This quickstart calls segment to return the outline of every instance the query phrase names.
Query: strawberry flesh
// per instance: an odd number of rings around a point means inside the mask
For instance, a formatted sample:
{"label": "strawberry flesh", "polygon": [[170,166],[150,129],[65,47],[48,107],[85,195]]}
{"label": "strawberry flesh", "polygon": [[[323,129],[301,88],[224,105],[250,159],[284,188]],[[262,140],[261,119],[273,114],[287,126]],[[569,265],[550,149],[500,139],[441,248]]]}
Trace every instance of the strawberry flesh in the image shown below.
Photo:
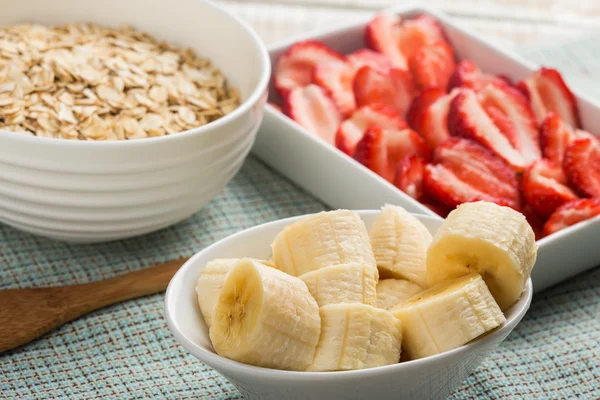
{"label": "strawberry flesh", "polygon": [[413,129],[420,133],[421,129],[422,119],[430,105],[431,105],[446,94],[444,89],[437,87],[432,87],[423,90],[413,99],[407,114],[406,120]]}
{"label": "strawberry flesh", "polygon": [[567,149],[564,156],[563,167],[569,183],[582,197],[600,197],[600,142],[594,138],[590,137],[583,137],[573,141]]}
{"label": "strawberry flesh", "polygon": [[313,79],[314,83],[322,87],[329,95],[337,105],[344,116],[350,116],[356,107],[356,103],[353,92],[352,86],[354,75],[354,68],[348,63],[333,62],[317,63],[313,70]]}
{"label": "strawberry flesh", "polygon": [[396,172],[393,184],[398,188],[415,199],[420,200],[423,196],[423,190],[422,185],[425,162],[422,158],[416,155],[409,155],[397,164]]}
{"label": "strawberry flesh", "polygon": [[454,55],[451,47],[445,42],[439,42],[423,46],[417,50],[413,56],[409,58],[409,68],[417,85],[421,88],[435,87],[446,88],[451,75],[453,74],[455,67]]}
{"label": "strawberry flesh", "polygon": [[369,49],[363,48],[365,49],[360,49],[348,55],[347,58],[348,61],[356,71],[365,66],[368,66],[372,68],[381,73],[388,73],[393,66],[391,62],[388,57],[381,53]]}
{"label": "strawberry flesh", "polygon": [[366,28],[366,35],[365,40],[370,48],[383,54],[389,59],[394,67],[407,70],[408,66],[406,58],[402,51],[398,45],[398,36],[400,32],[401,24],[401,17],[391,14],[379,14],[369,22]]}
{"label": "strawberry flesh", "polygon": [[333,100],[329,97],[321,87],[310,83],[307,87],[299,87],[291,90],[285,101],[284,108],[286,115],[307,129],[318,137],[333,145],[335,142],[335,134],[342,120],[342,116]]}
{"label": "strawberry flesh", "polygon": [[432,104],[425,113],[421,122],[421,129],[419,132],[423,137],[429,148],[433,150],[444,142],[451,136],[448,127],[448,115],[451,102],[458,93],[458,89],[453,91],[445,95]]}
{"label": "strawberry flesh", "polygon": [[387,144],[386,135],[383,129],[377,125],[371,125],[357,144],[354,159],[356,160],[386,180],[392,182],[394,172],[391,164],[388,159]]}
{"label": "strawberry flesh", "polygon": [[558,71],[554,69],[542,67],[528,78],[518,83],[517,87],[526,95],[529,100],[531,108],[535,116],[538,123],[542,123],[549,112],[553,112],[574,128],[577,128],[581,126],[575,97],[566,84]]}
{"label": "strawberry flesh", "polygon": [[558,165],[562,165],[565,151],[575,138],[575,134],[570,125],[565,123],[557,114],[550,112],[543,121],[540,126],[540,139],[542,150],[544,157],[552,161]]}
{"label": "strawberry flesh", "polygon": [[600,215],[600,199],[580,199],[565,204],[557,209],[550,217],[544,226],[544,236],[550,235],[568,227]]}
{"label": "strawberry flesh", "polygon": [[433,17],[424,14],[410,19],[403,22],[396,36],[396,45],[404,56],[405,60],[409,60],[422,48],[429,45],[440,42],[446,42],[446,37],[439,22]]}
{"label": "strawberry flesh", "polygon": [[540,159],[533,163],[524,171],[522,185],[525,198],[528,205],[539,215],[543,217],[549,216],[559,207],[568,202],[578,199],[578,197],[567,185],[566,178],[560,165],[556,165],[551,160]]}
{"label": "strawberry flesh", "polygon": [[469,60],[462,60],[457,64],[455,69],[448,82],[448,90],[458,87],[464,87],[478,90],[489,83],[496,82],[504,82],[510,85],[510,81],[506,78],[483,73],[475,63]]}
{"label": "strawberry flesh", "polygon": [[358,70],[354,78],[353,87],[357,105],[360,107],[375,104],[384,104],[394,108],[403,117],[407,111],[414,94],[414,85],[411,76],[405,71],[394,68],[387,73],[381,73],[367,65]]}

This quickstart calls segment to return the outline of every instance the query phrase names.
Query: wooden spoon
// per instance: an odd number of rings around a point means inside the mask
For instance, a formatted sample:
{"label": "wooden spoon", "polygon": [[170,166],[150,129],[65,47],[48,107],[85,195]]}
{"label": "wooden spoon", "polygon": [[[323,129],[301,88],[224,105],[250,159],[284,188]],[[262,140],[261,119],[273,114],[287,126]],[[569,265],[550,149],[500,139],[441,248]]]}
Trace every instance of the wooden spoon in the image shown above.
{"label": "wooden spoon", "polygon": [[0,353],[27,343],[64,324],[87,313],[112,304],[164,291],[172,277],[188,258],[182,258],[112,278],[94,282],[67,286],[0,290]]}

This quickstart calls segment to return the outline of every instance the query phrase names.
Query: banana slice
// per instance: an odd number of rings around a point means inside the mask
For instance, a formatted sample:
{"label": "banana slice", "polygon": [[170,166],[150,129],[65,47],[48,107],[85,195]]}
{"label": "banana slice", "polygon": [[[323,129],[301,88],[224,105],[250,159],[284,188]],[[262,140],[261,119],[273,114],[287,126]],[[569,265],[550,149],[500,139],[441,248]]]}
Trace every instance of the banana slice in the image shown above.
{"label": "banana slice", "polygon": [[330,304],[349,303],[361,303],[371,305],[375,305],[376,297],[376,288],[378,277],[378,272],[376,267],[359,264],[342,264],[340,265],[325,267],[299,276],[299,279],[303,280],[320,307]]}
{"label": "banana slice", "polygon": [[307,369],[310,371],[328,371],[361,369],[392,364],[399,362],[402,336],[402,323],[389,312],[366,305],[355,303],[353,304],[332,304],[320,308],[321,324],[322,322],[321,334],[315,355],[313,364]]}
{"label": "banana slice", "polygon": [[376,303],[376,307],[387,310],[400,305],[407,301],[411,297],[423,291],[423,288],[416,284],[406,280],[390,279],[385,279],[377,282],[376,293],[377,300]]}
{"label": "banana slice", "polygon": [[[210,329],[212,312],[215,306],[224,281],[227,274],[241,259],[217,259],[208,263],[201,271],[197,282],[196,289],[197,297],[199,306],[205,322]],[[269,265],[267,261],[256,260],[266,265],[274,267],[274,264]]]}
{"label": "banana slice", "polygon": [[370,230],[370,239],[381,278],[391,278],[408,280],[422,287],[427,287],[426,272],[426,262],[427,250],[432,240],[432,236],[424,225],[415,217],[399,206],[385,205]]}
{"label": "banana slice", "polygon": [[226,277],[213,314],[209,333],[215,351],[220,355],[243,363],[270,368],[293,370],[304,370],[312,363],[320,333],[320,318],[317,304],[301,280],[250,259],[242,259],[234,266]]}
{"label": "banana slice", "polygon": [[535,263],[537,251],[534,232],[522,214],[510,208],[487,202],[464,203],[450,213],[438,231],[428,252],[427,263],[427,283],[433,285],[466,274],[472,271],[481,274],[492,294],[502,310],[506,310],[520,297]]}
{"label": "banana slice", "polygon": [[368,235],[365,225],[358,215],[348,210],[337,210],[328,212],[322,212],[302,219],[284,228],[276,237],[272,245],[273,259],[279,269],[293,276],[299,276],[314,270],[334,265],[355,263],[376,266]]}
{"label": "banana slice", "polygon": [[415,296],[399,307],[393,308],[390,312],[402,321],[403,333],[403,350],[410,359],[418,359],[453,349],[465,344],[486,332],[502,325],[505,321],[505,317],[479,274],[473,273],[451,281],[435,286]]}

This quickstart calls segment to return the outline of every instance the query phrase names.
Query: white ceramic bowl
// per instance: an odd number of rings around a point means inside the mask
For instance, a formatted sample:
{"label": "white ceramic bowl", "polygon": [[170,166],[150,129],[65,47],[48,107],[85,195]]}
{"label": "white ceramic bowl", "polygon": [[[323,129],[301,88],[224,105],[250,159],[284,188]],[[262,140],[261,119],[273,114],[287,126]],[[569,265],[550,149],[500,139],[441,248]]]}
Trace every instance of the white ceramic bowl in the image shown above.
{"label": "white ceramic bowl", "polygon": [[[178,341],[196,358],[215,369],[233,383],[247,399],[275,400],[288,399],[325,400],[375,399],[379,400],[398,399],[443,399],[453,392],[493,349],[499,345],[522,319],[529,307],[532,296],[531,279],[527,284],[526,290],[516,304],[506,311],[507,322],[497,330],[457,349],[435,356],[388,366],[345,372],[292,372],[257,367],[236,362],[217,355],[212,348],[207,329],[199,310],[195,288],[199,273],[206,263],[216,258],[252,257],[266,260],[270,255],[270,244],[283,227],[302,217],[294,217],[264,224],[245,230],[224,239],[199,252],[183,265],[170,282],[165,299],[165,309],[168,325]],[[433,234],[443,222],[435,217],[416,215]],[[357,211],[369,228],[380,211]]]}
{"label": "white ceramic bowl", "polygon": [[[266,106],[264,121],[258,134],[253,152],[262,159],[289,179],[333,208],[362,209],[378,208],[387,203],[399,205],[411,212],[435,216],[432,211],[362,165],[313,135],[304,128],[271,107]],[[539,241],[538,260],[532,276],[535,291],[539,291],[600,264],[600,249],[597,238],[600,234],[600,216],[592,220],[573,226]],[[477,63],[485,73],[504,74],[516,83],[534,72],[538,67],[515,53],[498,47],[480,38],[476,33],[462,26],[441,12],[425,7],[400,6],[386,11],[408,18],[425,13],[433,16],[439,20],[452,44],[459,59],[470,59]],[[270,47],[269,52],[273,63],[289,46],[298,41],[308,39],[321,41],[346,55],[364,46],[364,28],[372,17],[362,20],[339,26],[327,26],[322,30],[287,39]],[[600,101],[575,91],[583,127],[593,133],[600,135]],[[278,100],[275,89],[270,87],[270,99]]]}
{"label": "white ceramic bowl", "polygon": [[156,37],[193,50],[209,59],[220,68],[230,83],[240,89],[243,101],[242,105],[232,113],[207,125],[174,135],[133,141],[93,142],[30,137],[0,130],[0,221],[25,231],[53,238],[76,242],[97,242],[124,238],[153,231],[185,219],[200,209],[219,193],[240,168],[252,145],[262,117],[270,71],[268,55],[258,36],[243,22],[210,3],[202,0],[106,0],[102,1],[82,0],[6,0],[2,5],[7,12],[0,13],[0,26],[23,22],[58,24],[73,22],[92,22],[110,26],[129,24]]}

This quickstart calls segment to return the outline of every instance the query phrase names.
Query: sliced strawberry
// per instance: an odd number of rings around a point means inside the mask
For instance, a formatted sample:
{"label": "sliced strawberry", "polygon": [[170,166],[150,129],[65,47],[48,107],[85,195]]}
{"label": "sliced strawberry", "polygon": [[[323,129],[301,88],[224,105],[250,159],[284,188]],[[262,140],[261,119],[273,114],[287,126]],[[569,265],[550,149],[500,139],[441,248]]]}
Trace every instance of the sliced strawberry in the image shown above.
{"label": "sliced strawberry", "polygon": [[543,228],[545,223],[545,219],[535,212],[535,211],[530,205],[526,205],[521,212],[525,216],[527,221],[532,228],[534,232],[536,241],[543,237]]}
{"label": "sliced strawberry", "polygon": [[510,84],[508,78],[483,73],[475,63],[469,60],[462,60],[457,65],[448,83],[448,90],[458,87],[465,87],[477,90],[489,83],[496,82],[505,82]]}
{"label": "sliced strawberry", "polygon": [[313,79],[314,83],[324,88],[329,95],[334,101],[344,116],[350,116],[356,107],[356,103],[353,92],[352,86],[354,75],[354,68],[348,63],[330,62],[316,64],[313,70]]}
{"label": "sliced strawberry", "polygon": [[600,199],[580,199],[568,203],[558,208],[550,217],[544,226],[544,236],[547,236],[568,227],[600,215]]}
{"label": "sliced strawberry", "polygon": [[455,68],[455,61],[452,49],[446,42],[437,42],[437,43],[425,45],[418,49],[413,56],[409,58],[409,69],[416,83],[420,88],[435,87],[446,88],[449,80]]}
{"label": "sliced strawberry", "polygon": [[323,43],[312,40],[306,40],[293,45],[277,59],[274,70],[274,86],[282,97],[286,97],[289,91],[297,87],[302,87],[312,83],[313,75],[313,70],[316,64],[333,63],[345,64],[345,58],[340,54],[331,49]]}
{"label": "sliced strawberry", "polygon": [[283,112],[283,111],[280,105],[277,104],[269,101],[268,104],[276,110],[276,111]]}
{"label": "sliced strawberry", "polygon": [[474,186],[458,178],[454,172],[446,167],[442,164],[430,164],[425,166],[423,181],[423,187],[426,194],[431,196],[446,205],[452,208],[458,205],[466,202],[481,201],[487,201],[496,203],[505,206],[509,205],[507,201],[484,192],[478,189]]}
{"label": "sliced strawberry", "polygon": [[506,136],[510,143],[514,148],[519,148],[520,141],[519,140],[519,136],[515,126],[512,121],[501,109],[494,105],[482,105],[485,111],[488,116],[500,131]]}
{"label": "sliced strawberry", "polygon": [[386,74],[381,73],[368,66],[364,66],[358,70],[355,76],[353,85],[356,102],[359,107],[375,104],[384,104],[393,108],[402,116],[404,116],[409,106],[414,94],[414,85],[410,74],[405,71],[398,69],[392,69]]}
{"label": "sliced strawberry", "polygon": [[350,156],[353,156],[356,145],[363,135],[369,125],[378,125],[385,129],[391,129],[402,130],[408,128],[407,124],[398,114],[395,110],[387,106],[381,104],[377,104],[358,108],[349,119],[345,120],[340,126],[336,134],[335,141],[336,147]]}
{"label": "sliced strawberry", "polygon": [[600,197],[600,142],[591,137],[584,137],[573,141],[564,154],[563,166],[569,183],[577,192],[584,197]]}
{"label": "sliced strawberry", "polygon": [[388,146],[388,153],[391,162],[395,165],[403,160],[406,156],[413,155],[417,155],[426,160],[430,160],[430,151],[423,139],[418,133],[408,128],[399,130],[395,129],[389,129],[385,130]]}
{"label": "sliced strawberry", "polygon": [[388,156],[386,135],[383,129],[379,126],[375,125],[371,125],[357,144],[354,158],[359,162],[388,181],[392,182],[394,173],[393,167],[389,161]]}
{"label": "sliced strawberry", "polygon": [[446,93],[444,89],[437,87],[430,87],[432,88],[427,88],[422,91],[414,98],[408,111],[406,119],[410,126],[418,132],[420,133],[421,129],[422,119],[430,105],[436,102],[439,98],[443,97]]}
{"label": "sliced strawberry", "polygon": [[446,141],[451,136],[448,127],[448,115],[451,102],[458,93],[458,89],[455,89],[432,104],[424,115],[421,124],[421,129],[419,132],[423,137],[429,148],[433,150],[438,146]]}
{"label": "sliced strawberry", "polygon": [[439,42],[446,42],[446,38],[439,22],[434,18],[428,15],[423,14],[414,18],[404,21],[397,35],[397,45],[406,60],[410,60],[421,48]]}
{"label": "sliced strawberry", "polygon": [[525,168],[526,162],[522,154],[512,146],[508,138],[499,130],[480,104],[474,91],[467,89],[459,89],[459,92],[451,102],[448,117],[448,127],[451,134],[455,136],[459,136],[469,138],[476,141],[489,149],[515,170],[519,172]]}
{"label": "sliced strawberry", "polygon": [[496,121],[496,125],[505,135],[513,145],[523,156],[527,165],[541,157],[541,151],[539,143],[539,135],[535,119],[528,105],[527,99],[516,89],[504,83],[494,82],[486,85],[477,91],[477,96],[480,102],[486,110],[493,106],[506,117],[501,125]]}
{"label": "sliced strawberry", "polygon": [[517,87],[528,97],[532,109],[538,123],[542,123],[549,112],[553,112],[559,116],[567,123],[575,128],[580,127],[579,115],[575,97],[567,86],[559,72],[554,69],[542,67],[538,71],[528,78],[518,83]]}
{"label": "sliced strawberry", "polygon": [[405,158],[397,164],[396,172],[393,184],[398,188],[415,199],[420,200],[423,196],[423,190],[422,185],[425,162],[421,157],[415,155],[405,156]]}
{"label": "sliced strawberry", "polygon": [[336,105],[320,86],[310,84],[305,87],[299,87],[291,90],[285,101],[284,108],[286,115],[307,129],[318,137],[333,145],[335,141],[335,134],[342,120],[342,116]]}
{"label": "sliced strawberry", "polygon": [[372,68],[381,73],[388,73],[393,66],[389,58],[383,54],[369,49],[364,48],[356,51],[348,55],[347,58],[348,62],[353,66],[356,71],[365,66],[368,66]]}
{"label": "sliced strawberry", "polygon": [[[476,189],[496,199],[496,201],[516,209],[520,209],[520,198],[519,185],[516,173],[488,150],[470,140],[457,138],[450,138],[437,147],[434,153],[433,162],[442,165],[454,174],[457,178]],[[457,204],[447,204],[453,206]]]}
{"label": "sliced strawberry", "polygon": [[407,60],[398,44],[398,36],[400,32],[401,20],[399,16],[391,14],[379,14],[373,19],[369,23],[366,28],[366,35],[365,40],[369,47],[385,55],[391,62],[393,66],[404,70],[408,70]]}
{"label": "sliced strawberry", "polygon": [[571,189],[566,186],[566,178],[560,166],[552,163],[552,161],[541,159],[531,164],[524,172],[523,176],[522,185],[525,198],[527,202],[540,216],[545,217],[550,216],[559,206],[579,198]]}
{"label": "sliced strawberry", "polygon": [[558,165],[562,165],[564,154],[567,148],[575,138],[575,134],[570,125],[565,123],[557,114],[550,112],[542,122],[540,126],[540,139],[544,157],[548,158]]}

